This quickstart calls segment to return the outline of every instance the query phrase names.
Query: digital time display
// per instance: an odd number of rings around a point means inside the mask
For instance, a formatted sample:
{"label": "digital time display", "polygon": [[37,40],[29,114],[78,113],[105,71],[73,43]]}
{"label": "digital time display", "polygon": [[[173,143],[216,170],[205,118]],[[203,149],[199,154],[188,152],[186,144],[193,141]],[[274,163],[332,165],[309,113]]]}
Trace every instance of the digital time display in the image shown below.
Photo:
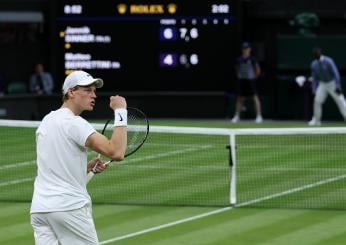
{"label": "digital time display", "polygon": [[236,7],[231,1],[124,1],[104,0],[100,1],[88,0],[79,1],[67,0],[57,2],[56,25],[56,36],[58,64],[58,73],[61,80],[72,71],[81,69],[105,80],[105,86],[102,90],[133,91],[207,91],[224,90],[230,79],[233,69],[232,63],[236,52]]}

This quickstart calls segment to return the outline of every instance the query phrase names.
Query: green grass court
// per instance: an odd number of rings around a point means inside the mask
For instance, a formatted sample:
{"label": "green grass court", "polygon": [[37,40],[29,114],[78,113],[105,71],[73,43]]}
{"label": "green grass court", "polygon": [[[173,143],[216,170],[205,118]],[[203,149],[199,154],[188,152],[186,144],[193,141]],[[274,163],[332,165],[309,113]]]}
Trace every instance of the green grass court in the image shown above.
{"label": "green grass court", "polygon": [[[233,208],[229,206],[229,154],[225,147],[229,142],[228,137],[190,134],[153,134],[149,135],[148,141],[138,152],[127,159],[121,164],[113,167],[101,175],[97,175],[88,187],[94,202],[94,215],[99,238],[102,244],[211,244],[346,244],[346,171],[344,151],[346,140],[344,135],[330,135],[307,137],[243,136],[237,142],[237,200],[241,207]],[[0,161],[0,244],[34,244],[29,218],[29,212],[33,178],[35,174],[35,151],[33,129],[12,129],[0,127],[0,150],[2,157]],[[150,125],[226,128],[280,128],[307,127],[305,122],[284,122],[266,121],[261,125],[256,125],[251,120],[234,125],[225,120],[152,120]],[[325,122],[322,127],[344,127],[344,124],[336,122]]]}

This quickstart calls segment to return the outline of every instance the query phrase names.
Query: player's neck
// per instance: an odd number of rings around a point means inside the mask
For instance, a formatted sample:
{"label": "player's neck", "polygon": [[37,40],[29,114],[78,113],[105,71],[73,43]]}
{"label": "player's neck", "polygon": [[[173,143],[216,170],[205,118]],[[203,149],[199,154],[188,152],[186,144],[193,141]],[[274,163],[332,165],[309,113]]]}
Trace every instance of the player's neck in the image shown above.
{"label": "player's neck", "polygon": [[69,100],[68,100],[64,102],[62,106],[62,108],[67,108],[71,110],[76,116],[79,116],[82,112],[78,106],[77,106]]}

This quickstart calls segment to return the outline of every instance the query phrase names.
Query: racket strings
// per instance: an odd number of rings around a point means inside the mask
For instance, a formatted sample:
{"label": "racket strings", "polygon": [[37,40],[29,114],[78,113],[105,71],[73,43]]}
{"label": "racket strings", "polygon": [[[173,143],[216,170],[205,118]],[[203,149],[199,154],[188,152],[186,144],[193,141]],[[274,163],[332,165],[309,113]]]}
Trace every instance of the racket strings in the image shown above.
{"label": "racket strings", "polygon": [[128,119],[128,124],[127,141],[128,139],[126,154],[125,152],[125,156],[127,156],[135,151],[143,144],[146,139],[148,132],[148,123],[146,118],[144,114],[136,110],[131,109],[129,110]]}
{"label": "racket strings", "polygon": [[[125,157],[126,157],[134,153],[143,145],[146,140],[149,133],[149,122],[147,118],[143,112],[138,109],[134,108],[128,108],[127,129],[127,148],[125,153]],[[112,137],[113,131],[114,119],[109,119],[105,124],[101,133],[109,139]],[[88,175],[87,182],[89,182],[94,175],[94,171],[96,170],[96,165],[93,170],[93,171],[89,172]],[[114,160],[110,160],[105,164],[109,164]],[[100,158],[100,155],[97,156]]]}
{"label": "racket strings", "polygon": [[[146,117],[142,112],[135,108],[128,108],[127,131],[127,148],[125,153],[125,157],[133,153],[140,148],[146,139],[149,131],[149,126],[148,121]],[[104,129],[101,133],[110,139],[112,136],[113,130],[113,126],[114,120],[109,120],[104,127]]]}

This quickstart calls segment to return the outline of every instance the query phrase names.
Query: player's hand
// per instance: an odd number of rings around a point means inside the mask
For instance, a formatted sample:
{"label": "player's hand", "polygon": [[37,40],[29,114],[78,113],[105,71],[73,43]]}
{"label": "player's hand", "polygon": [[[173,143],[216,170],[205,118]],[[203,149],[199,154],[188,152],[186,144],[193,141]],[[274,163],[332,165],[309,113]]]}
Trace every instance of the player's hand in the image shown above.
{"label": "player's hand", "polygon": [[125,98],[121,96],[117,95],[115,96],[111,96],[110,99],[110,108],[114,109],[113,110],[121,108],[125,108],[125,109],[127,108],[127,104]]}
{"label": "player's hand", "polygon": [[102,160],[98,157],[90,161],[89,162],[87,166],[87,172],[93,171],[95,173],[100,173],[104,171],[109,165],[104,163],[107,161]]}

